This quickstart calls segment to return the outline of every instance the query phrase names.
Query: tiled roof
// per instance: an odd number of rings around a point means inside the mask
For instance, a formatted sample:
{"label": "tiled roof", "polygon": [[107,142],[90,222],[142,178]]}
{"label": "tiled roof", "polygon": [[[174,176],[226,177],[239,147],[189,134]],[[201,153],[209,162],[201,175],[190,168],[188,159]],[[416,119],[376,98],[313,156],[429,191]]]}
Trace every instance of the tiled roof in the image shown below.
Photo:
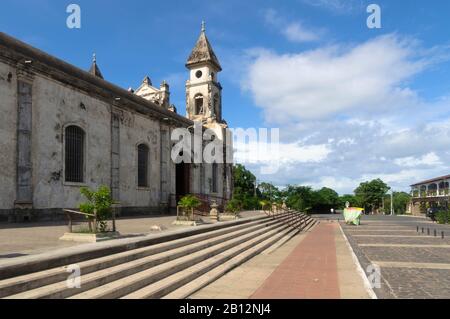
{"label": "tiled roof", "polygon": [[209,62],[219,69],[220,72],[222,69],[217,57],[214,52],[210,43],[203,29],[196,44],[187,61],[186,66],[189,66],[201,63]]}
{"label": "tiled roof", "polygon": [[423,184],[427,184],[435,182],[438,182],[443,180],[450,179],[450,175],[446,175],[446,176],[439,177],[427,180],[411,185],[412,187],[414,186],[418,186]]}

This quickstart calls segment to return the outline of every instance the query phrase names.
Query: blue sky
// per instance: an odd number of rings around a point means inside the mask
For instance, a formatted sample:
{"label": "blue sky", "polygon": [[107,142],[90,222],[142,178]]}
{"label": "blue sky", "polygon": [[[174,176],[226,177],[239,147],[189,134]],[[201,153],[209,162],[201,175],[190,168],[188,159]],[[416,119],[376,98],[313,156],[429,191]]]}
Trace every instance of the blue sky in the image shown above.
{"label": "blue sky", "polygon": [[[137,87],[145,76],[149,75],[155,85],[166,79],[171,86],[172,102],[184,113],[184,84],[188,77],[184,64],[199,34],[201,21],[206,20],[208,36],[225,70],[219,75],[223,88],[224,115],[231,127],[279,127],[281,131],[281,169],[277,174],[266,176],[259,174],[258,169],[265,159],[249,165],[262,180],[271,181],[278,185],[293,184],[333,187],[341,193],[351,192],[359,182],[376,177],[384,178],[394,189],[406,190],[412,182],[449,173],[450,146],[450,3],[445,0],[399,0],[394,1],[330,0],[163,1],[113,0],[107,1],[3,0],[0,15],[0,30],[84,69],[89,68],[93,51],[97,53],[98,63],[106,79],[124,88]],[[80,4],[82,11],[82,28],[74,31],[66,27],[66,6],[71,3]],[[371,3],[380,5],[382,12],[382,29],[368,29],[366,6]]]}

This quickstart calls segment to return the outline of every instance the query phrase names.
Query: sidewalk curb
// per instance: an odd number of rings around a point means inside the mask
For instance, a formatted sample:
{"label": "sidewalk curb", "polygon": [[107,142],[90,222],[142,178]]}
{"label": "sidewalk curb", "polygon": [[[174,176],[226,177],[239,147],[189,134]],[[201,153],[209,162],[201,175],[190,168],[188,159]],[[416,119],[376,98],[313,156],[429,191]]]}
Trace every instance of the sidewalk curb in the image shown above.
{"label": "sidewalk curb", "polygon": [[364,286],[366,290],[366,291],[371,299],[378,299],[378,298],[370,284],[370,283],[357,257],[354,252],[354,251],[349,242],[347,237],[344,232],[340,223],[338,223],[339,227],[344,238],[347,246],[349,249],[351,253],[353,261],[356,266],[357,270],[359,274],[363,280]]}

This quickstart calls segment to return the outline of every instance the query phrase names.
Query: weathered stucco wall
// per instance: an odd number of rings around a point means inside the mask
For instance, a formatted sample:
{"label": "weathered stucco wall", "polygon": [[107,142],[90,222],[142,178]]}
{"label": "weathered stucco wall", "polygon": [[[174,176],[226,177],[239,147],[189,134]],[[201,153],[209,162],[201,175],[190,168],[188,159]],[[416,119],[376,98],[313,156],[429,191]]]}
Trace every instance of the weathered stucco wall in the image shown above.
{"label": "weathered stucco wall", "polygon": [[[17,110],[17,77],[14,69],[8,65],[0,62],[0,103],[1,107],[0,126],[0,148],[0,210],[13,209],[16,196],[16,162]],[[10,73],[11,77],[8,79]]]}
{"label": "weathered stucco wall", "polygon": [[[80,193],[80,186],[97,187],[101,185],[110,186],[111,132],[110,124],[111,120],[110,107],[105,103],[86,94],[37,75],[34,80],[33,89],[33,139],[32,150],[34,197],[33,203],[35,209],[54,208],[76,208],[82,199]],[[82,128],[86,133],[85,146],[85,160],[84,183],[80,184],[66,183],[64,177],[64,136],[65,128],[71,125],[76,125]]]}
{"label": "weathered stucco wall", "polygon": [[[160,202],[160,126],[158,122],[137,114],[126,112],[124,115],[125,120],[120,132],[121,153],[120,186],[121,191],[120,196],[121,203],[123,207],[158,207]],[[142,143],[146,144],[149,148],[149,174],[148,179],[149,183],[149,187],[145,188],[138,187],[137,178],[137,146]]]}

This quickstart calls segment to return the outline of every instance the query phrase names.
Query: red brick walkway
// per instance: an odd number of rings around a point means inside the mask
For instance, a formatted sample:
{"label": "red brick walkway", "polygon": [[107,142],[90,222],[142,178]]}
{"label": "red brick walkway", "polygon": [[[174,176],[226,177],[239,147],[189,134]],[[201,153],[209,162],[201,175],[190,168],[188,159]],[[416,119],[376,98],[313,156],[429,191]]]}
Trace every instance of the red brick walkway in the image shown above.
{"label": "red brick walkway", "polygon": [[334,223],[321,223],[313,229],[313,230],[275,270],[258,290],[253,294],[252,299],[340,299],[340,294],[337,267],[336,249],[335,240],[335,232],[338,225]]}

